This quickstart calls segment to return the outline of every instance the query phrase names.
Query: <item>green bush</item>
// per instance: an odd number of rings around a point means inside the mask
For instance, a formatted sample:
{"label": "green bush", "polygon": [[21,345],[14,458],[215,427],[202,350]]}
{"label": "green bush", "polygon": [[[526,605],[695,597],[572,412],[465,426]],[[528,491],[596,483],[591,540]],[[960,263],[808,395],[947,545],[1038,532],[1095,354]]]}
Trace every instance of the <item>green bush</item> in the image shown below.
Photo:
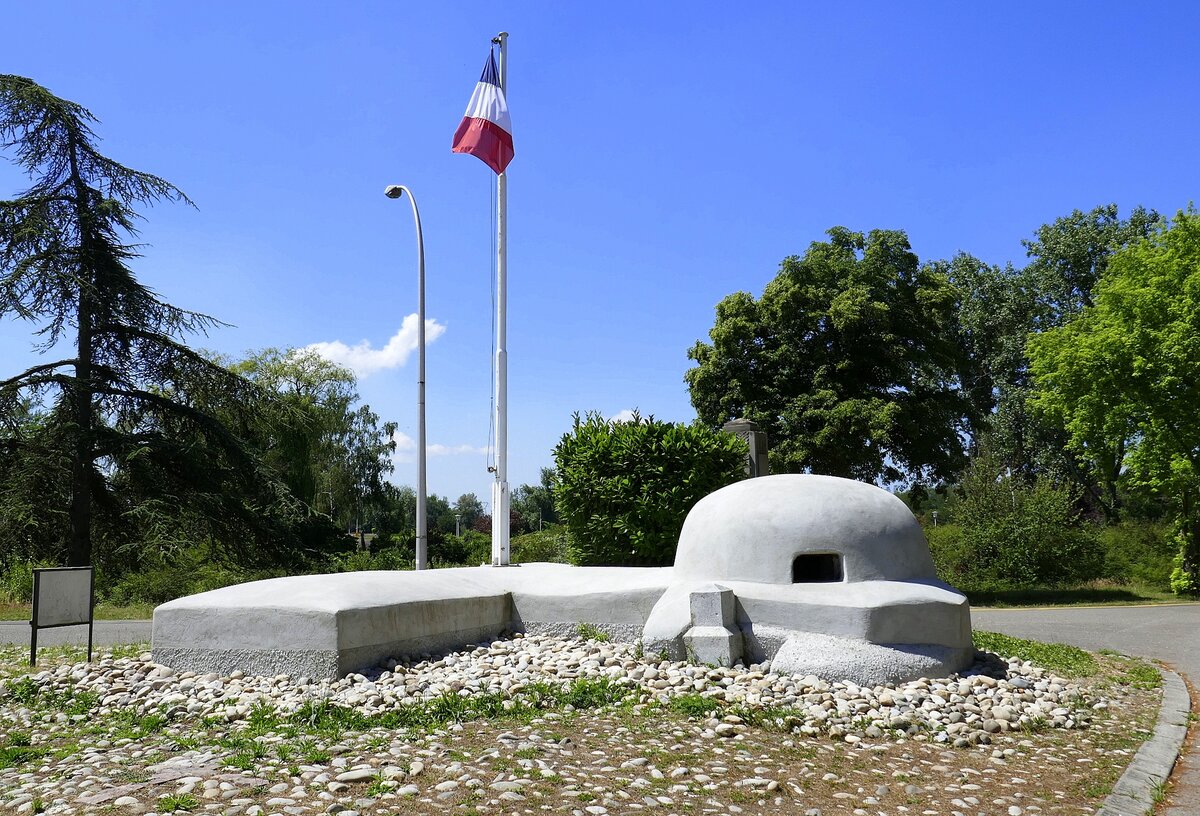
{"label": "green bush", "polygon": [[564,435],[554,451],[557,470],[556,511],[570,534],[570,561],[580,565],[664,566],[673,563],[678,535],[687,512],[704,495],[744,477],[745,443],[736,437],[699,424],[687,425],[662,422],[636,415],[629,422],[610,422],[594,412],[582,419],[576,413],[571,432]]}
{"label": "green bush", "polygon": [[1178,544],[1173,538],[1170,525],[1162,522],[1128,521],[1102,529],[1099,538],[1101,547],[1104,553],[1104,577],[1115,582],[1126,584],[1130,583],[1144,585],[1166,590],[1170,588],[1173,560],[1178,551]]}
{"label": "green bush", "polygon": [[203,560],[198,549],[184,554],[172,562],[147,565],[109,581],[97,574],[97,593],[99,600],[115,605],[158,604],[181,597],[246,582],[286,574],[280,571],[249,571],[241,568]]}
{"label": "green bush", "polygon": [[452,566],[476,566],[491,562],[491,536],[474,530],[464,530],[461,536],[447,534],[435,542],[430,542],[428,555],[431,563]]}
{"label": "green bush", "polygon": [[11,603],[26,604],[31,603],[33,592],[33,569],[40,565],[29,562],[13,562],[0,578],[0,599]]}
{"label": "green bush", "polygon": [[377,540],[371,550],[352,550],[329,557],[325,563],[313,568],[310,572],[339,572],[413,569],[415,562],[415,546],[411,538],[403,538],[397,541],[395,536]]}
{"label": "green bush", "polygon": [[970,565],[970,553],[962,544],[961,527],[955,524],[941,524],[937,526],[926,526],[924,530],[938,577],[947,583],[956,586],[960,584]]}
{"label": "green bush", "polygon": [[1176,552],[1172,559],[1172,568],[1169,581],[1171,590],[1178,595],[1185,595],[1195,597],[1200,596],[1200,583],[1196,578],[1196,571],[1189,568],[1186,556],[1186,542],[1182,532],[1177,532],[1172,540]]}
{"label": "green bush", "polygon": [[939,542],[949,574],[946,580],[961,587],[991,590],[1015,589],[1036,586],[1059,586],[1103,577],[1105,567],[1104,554],[1094,528],[1081,522],[1071,490],[1040,476],[1032,485],[1006,475],[986,452],[975,459],[964,478],[955,516],[961,528],[957,542]]}
{"label": "green bush", "polygon": [[560,563],[568,563],[569,538],[565,525],[550,525],[541,530],[515,537],[511,540],[511,560],[515,563],[549,562]]}

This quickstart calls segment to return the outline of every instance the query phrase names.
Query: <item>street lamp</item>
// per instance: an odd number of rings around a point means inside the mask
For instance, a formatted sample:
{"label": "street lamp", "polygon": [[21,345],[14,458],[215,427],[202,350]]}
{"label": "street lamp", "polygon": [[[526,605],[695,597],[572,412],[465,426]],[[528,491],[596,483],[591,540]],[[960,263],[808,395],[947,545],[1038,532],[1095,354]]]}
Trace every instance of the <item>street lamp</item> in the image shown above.
{"label": "street lamp", "polygon": [[422,228],[417,204],[410,189],[402,185],[389,185],[384,192],[388,198],[397,199],[407,193],[412,209],[416,232],[418,260],[418,438],[417,442],[418,474],[416,517],[416,570],[427,569],[426,456],[425,384],[425,265]]}

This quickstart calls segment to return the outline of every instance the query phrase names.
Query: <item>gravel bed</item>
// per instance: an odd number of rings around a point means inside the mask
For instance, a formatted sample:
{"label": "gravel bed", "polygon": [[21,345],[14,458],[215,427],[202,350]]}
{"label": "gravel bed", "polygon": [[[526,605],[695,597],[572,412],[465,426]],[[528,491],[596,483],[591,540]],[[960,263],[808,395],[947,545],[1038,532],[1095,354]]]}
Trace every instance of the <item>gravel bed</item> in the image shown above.
{"label": "gravel bed", "polygon": [[[1100,679],[1071,681],[1024,662],[980,653],[973,668],[955,677],[868,688],[770,672],[767,664],[727,669],[658,660],[627,644],[518,635],[439,657],[396,662],[336,681],[175,672],[144,655],[68,665],[0,683],[0,808],[19,813],[132,813],[183,811],[234,816],[267,814],[540,813],[794,813],[809,816],[980,816],[1092,812],[1153,726],[1157,693]],[[490,701],[491,715],[476,719],[481,701]],[[394,724],[397,711],[410,714],[403,728]]]}

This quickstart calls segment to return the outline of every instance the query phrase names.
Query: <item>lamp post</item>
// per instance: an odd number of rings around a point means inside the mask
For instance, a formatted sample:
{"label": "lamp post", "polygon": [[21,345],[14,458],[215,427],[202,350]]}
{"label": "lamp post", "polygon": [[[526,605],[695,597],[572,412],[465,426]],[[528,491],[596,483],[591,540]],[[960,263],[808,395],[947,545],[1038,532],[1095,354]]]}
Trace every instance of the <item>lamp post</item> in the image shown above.
{"label": "lamp post", "polygon": [[417,204],[411,191],[405,185],[389,185],[384,192],[388,198],[397,199],[407,193],[411,206],[416,230],[418,261],[418,436],[417,445],[418,467],[418,479],[416,513],[416,570],[427,569],[426,458],[425,386],[425,265],[422,228]]}
{"label": "lamp post", "polygon": [[461,537],[461,519],[462,517],[460,513],[455,513],[456,531],[455,535],[458,537]]}

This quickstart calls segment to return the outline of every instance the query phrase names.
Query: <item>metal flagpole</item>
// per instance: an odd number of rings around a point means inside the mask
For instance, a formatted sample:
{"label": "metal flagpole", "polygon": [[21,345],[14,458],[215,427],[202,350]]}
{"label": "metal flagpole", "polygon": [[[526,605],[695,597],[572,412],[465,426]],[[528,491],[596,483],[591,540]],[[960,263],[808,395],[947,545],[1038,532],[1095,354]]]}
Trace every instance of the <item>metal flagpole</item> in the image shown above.
{"label": "metal flagpole", "polygon": [[[492,566],[508,566],[510,559],[510,497],[507,473],[507,376],[506,319],[507,284],[506,273],[507,173],[500,173],[497,178],[497,312],[496,383],[496,464],[492,495]],[[500,32],[493,41],[499,45],[499,76],[501,88],[507,99],[507,32]]]}

